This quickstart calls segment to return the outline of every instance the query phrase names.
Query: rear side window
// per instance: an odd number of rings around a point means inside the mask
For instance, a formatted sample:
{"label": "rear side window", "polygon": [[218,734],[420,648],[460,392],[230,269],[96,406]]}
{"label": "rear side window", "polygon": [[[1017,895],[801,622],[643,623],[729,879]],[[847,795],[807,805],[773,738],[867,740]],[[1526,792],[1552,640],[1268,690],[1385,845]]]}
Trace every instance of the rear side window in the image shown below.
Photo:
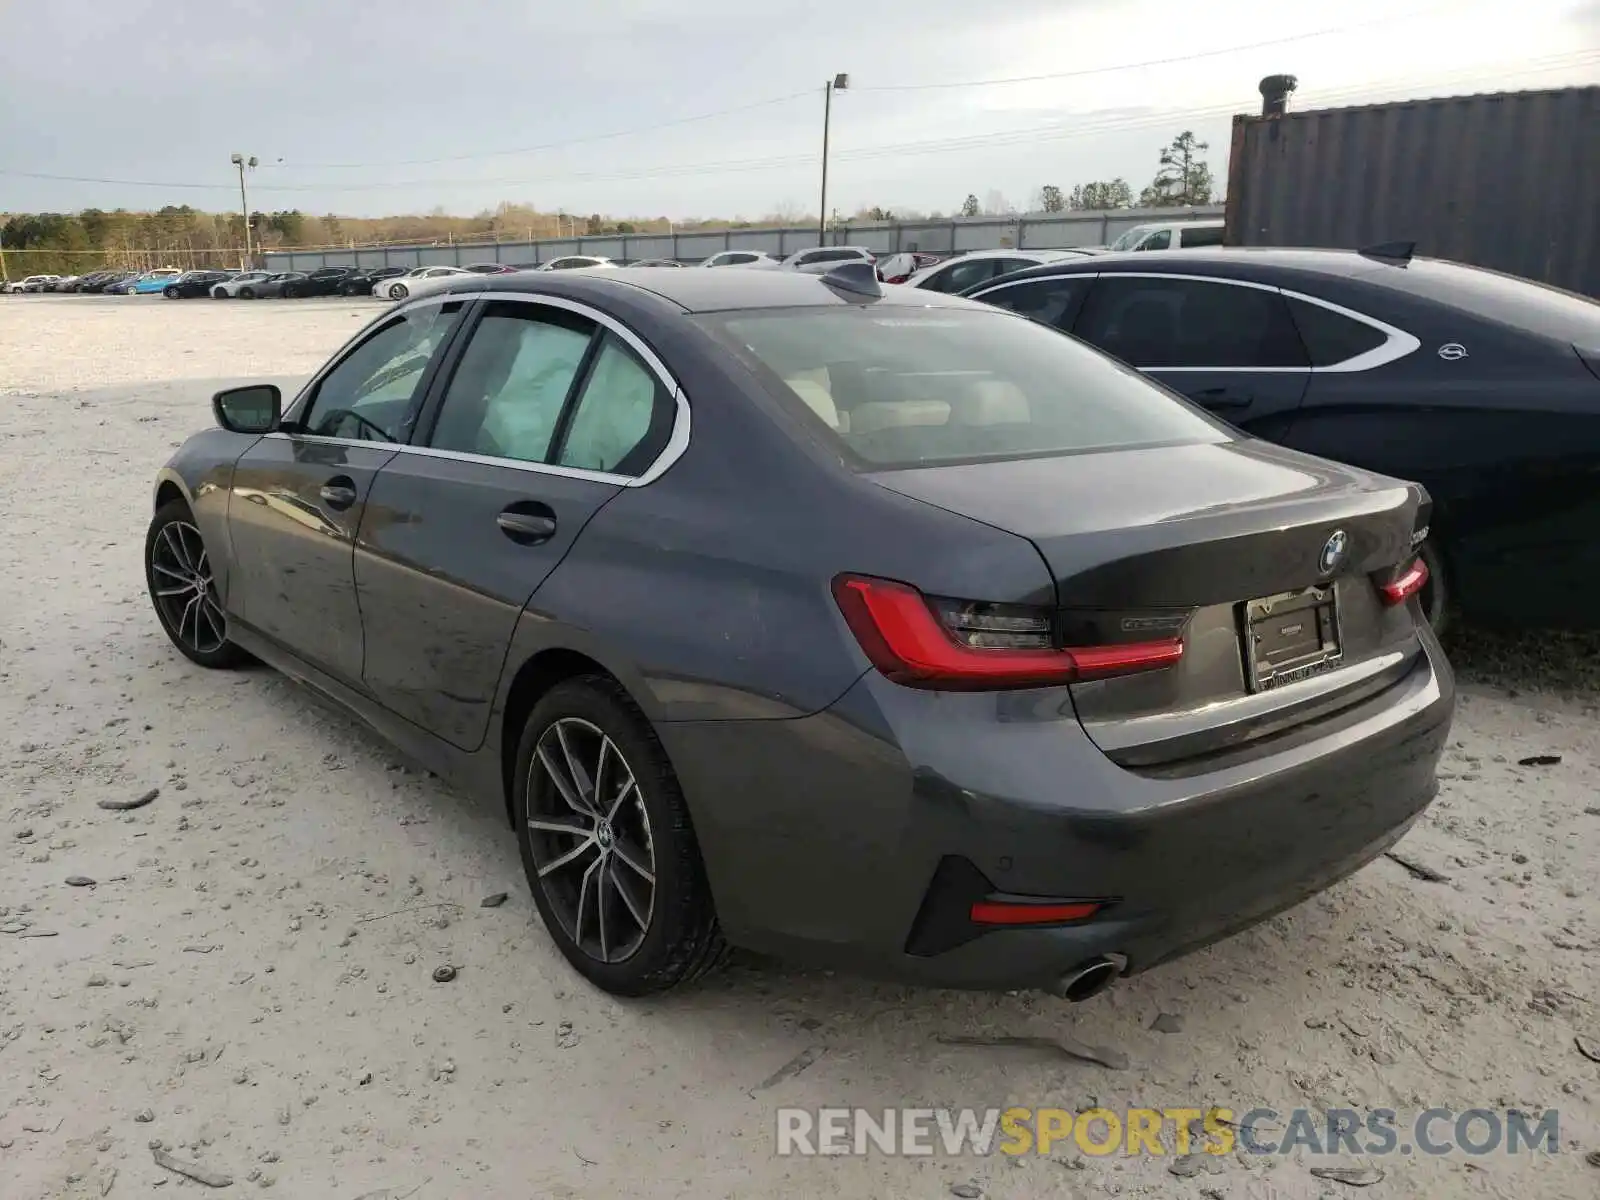
{"label": "rear side window", "polygon": [[769,380],[773,392],[801,419],[861,469],[907,467],[1176,443],[1231,440],[1225,429],[1134,372],[1055,332],[1008,314],[978,310],[882,307],[770,310],[705,316],[699,323]]}
{"label": "rear side window", "polygon": [[674,412],[673,400],[658,378],[616,336],[607,334],[588,376],[562,445],[559,462],[562,466],[637,476],[658,456],[669,440]]}
{"label": "rear side window", "polygon": [[1293,319],[1313,367],[1327,367],[1342,363],[1378,348],[1386,342],[1387,336],[1383,331],[1319,305],[1291,297],[1287,302]]}
{"label": "rear side window", "polygon": [[1282,295],[1275,290],[1198,280],[1102,275],[1088,297],[1073,333],[1118,358],[1140,368],[1304,367],[1310,365]]}
{"label": "rear side window", "polygon": [[954,264],[941,273],[933,282],[933,289],[948,294],[957,294],[992,279],[996,275],[997,260],[984,258]]}
{"label": "rear side window", "polygon": [[1183,248],[1214,246],[1223,245],[1225,230],[1223,226],[1185,226],[1180,229],[1180,243]]}
{"label": "rear side window", "polygon": [[1035,279],[1002,286],[977,294],[974,298],[1018,314],[1064,332],[1071,332],[1079,306],[1094,280],[1092,274]]}

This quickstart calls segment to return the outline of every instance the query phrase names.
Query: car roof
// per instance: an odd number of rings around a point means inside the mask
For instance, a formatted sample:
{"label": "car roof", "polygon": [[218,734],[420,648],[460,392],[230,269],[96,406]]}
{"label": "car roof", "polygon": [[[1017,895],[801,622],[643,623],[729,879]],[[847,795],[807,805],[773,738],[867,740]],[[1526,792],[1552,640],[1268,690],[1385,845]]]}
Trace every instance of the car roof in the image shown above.
{"label": "car roof", "polygon": [[[864,303],[863,297],[830,287],[824,275],[785,271],[665,271],[654,268],[619,268],[599,274],[536,272],[490,276],[474,275],[448,289],[456,295],[475,291],[520,292],[586,297],[599,301],[623,288],[652,293],[691,313],[768,308],[839,306]],[[972,307],[974,302],[924,290],[885,286],[882,297],[870,303],[924,307]]]}
{"label": "car roof", "polygon": [[1265,271],[1271,274],[1307,274],[1350,278],[1396,268],[1389,263],[1353,251],[1339,250],[1224,247],[1203,247],[1155,252],[1121,251],[1065,258],[1005,276],[1007,282],[1064,272],[1084,273],[1133,271],[1143,273],[1191,274],[1250,279]]}

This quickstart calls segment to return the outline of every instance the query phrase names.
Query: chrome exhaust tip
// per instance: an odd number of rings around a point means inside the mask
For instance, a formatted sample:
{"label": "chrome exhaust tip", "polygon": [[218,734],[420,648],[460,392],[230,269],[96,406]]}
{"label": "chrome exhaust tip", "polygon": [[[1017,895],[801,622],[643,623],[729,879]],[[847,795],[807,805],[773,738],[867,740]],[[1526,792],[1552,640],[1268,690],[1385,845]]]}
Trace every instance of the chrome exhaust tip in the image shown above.
{"label": "chrome exhaust tip", "polygon": [[1109,988],[1123,972],[1127,961],[1120,956],[1099,956],[1080,965],[1062,977],[1055,989],[1056,993],[1070,1002],[1080,1002],[1088,1000]]}

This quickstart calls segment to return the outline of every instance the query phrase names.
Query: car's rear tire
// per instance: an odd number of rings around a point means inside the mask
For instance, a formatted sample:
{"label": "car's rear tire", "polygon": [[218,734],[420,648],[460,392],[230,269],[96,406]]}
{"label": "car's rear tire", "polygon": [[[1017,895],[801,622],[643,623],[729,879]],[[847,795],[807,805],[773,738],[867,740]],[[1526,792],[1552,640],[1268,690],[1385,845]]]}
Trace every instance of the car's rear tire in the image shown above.
{"label": "car's rear tire", "polygon": [[1453,599],[1447,569],[1437,548],[1430,542],[1425,541],[1417,552],[1429,570],[1429,578],[1418,597],[1420,606],[1436,636],[1442,637],[1452,624],[1451,606]]}
{"label": "car's rear tire", "polygon": [[239,289],[238,294],[238,298],[249,299],[254,299],[257,295],[251,286],[246,286]]}
{"label": "car's rear tire", "polygon": [[570,963],[594,985],[616,995],[639,997],[686,983],[722,962],[726,950],[684,797],[661,743],[646,718],[623,689],[608,677],[593,674],[557,684],[533,709],[520,736],[512,800],[520,849],[534,901],[553,940]]}
{"label": "car's rear tire", "polygon": [[171,500],[157,511],[148,529],[145,550],[145,570],[150,598],[164,630],[183,655],[207,668],[231,668],[250,662],[252,656],[227,638],[227,618],[218,599],[208,551],[191,511],[182,500]]}

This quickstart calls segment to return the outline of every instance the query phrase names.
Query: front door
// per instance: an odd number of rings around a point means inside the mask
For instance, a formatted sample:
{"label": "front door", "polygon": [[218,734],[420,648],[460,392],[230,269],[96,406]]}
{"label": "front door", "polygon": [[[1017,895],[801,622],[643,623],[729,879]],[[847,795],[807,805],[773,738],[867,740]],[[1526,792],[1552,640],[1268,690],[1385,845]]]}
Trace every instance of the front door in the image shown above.
{"label": "front door", "polygon": [[421,305],[384,323],[334,361],[291,409],[282,431],[263,437],[238,460],[227,516],[235,560],[229,590],[229,605],[236,618],[312,664],[352,685],[359,685],[363,652],[361,622],[354,589],[353,546],[374,478],[408,434],[435,355],[457,317],[461,305]]}
{"label": "front door", "polygon": [[425,408],[418,439],[380,470],[356,544],[355,575],[367,646],[364,679],[367,690],[388,708],[466,750],[481,745],[517,619],[594,514],[656,458],[668,443],[675,409],[671,391],[622,334],[600,317],[553,306],[533,296],[486,303],[437,402]]}
{"label": "front door", "polygon": [[1283,297],[1277,289],[1246,283],[1141,273],[1101,273],[1085,301],[1073,329],[1073,334],[1138,368],[1237,427],[1269,440],[1280,440],[1292,424],[1306,392],[1310,362]]}

